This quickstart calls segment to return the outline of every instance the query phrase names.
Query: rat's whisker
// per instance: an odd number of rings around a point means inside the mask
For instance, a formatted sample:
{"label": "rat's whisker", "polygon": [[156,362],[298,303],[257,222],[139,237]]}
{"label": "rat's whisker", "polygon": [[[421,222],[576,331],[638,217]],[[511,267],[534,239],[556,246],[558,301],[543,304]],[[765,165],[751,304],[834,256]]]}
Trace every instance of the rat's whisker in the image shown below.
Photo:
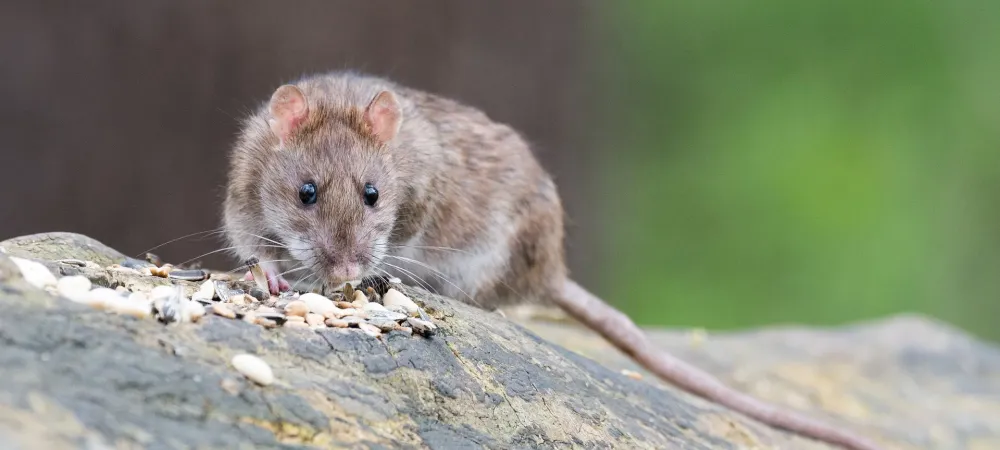
{"label": "rat's whisker", "polygon": [[257,245],[247,246],[236,245],[219,249],[200,255],[178,264],[175,266],[181,266],[204,257],[221,252],[233,250],[239,248],[250,248],[273,247],[282,248],[284,247],[272,245],[265,244],[261,245]]}
{"label": "rat's whisker", "polygon": [[419,261],[409,258],[392,255],[385,255],[386,258],[393,258],[402,261],[417,264],[431,271],[432,274],[449,284],[467,297],[471,301],[478,306],[478,302],[471,296],[445,276],[443,273],[431,266]]}
{"label": "rat's whisker", "polygon": [[225,231],[221,228],[217,228],[209,230],[192,233],[176,238],[160,244],[144,251],[132,257],[139,258],[143,255],[154,250],[158,249],[162,247],[181,240],[200,235],[220,234]]}

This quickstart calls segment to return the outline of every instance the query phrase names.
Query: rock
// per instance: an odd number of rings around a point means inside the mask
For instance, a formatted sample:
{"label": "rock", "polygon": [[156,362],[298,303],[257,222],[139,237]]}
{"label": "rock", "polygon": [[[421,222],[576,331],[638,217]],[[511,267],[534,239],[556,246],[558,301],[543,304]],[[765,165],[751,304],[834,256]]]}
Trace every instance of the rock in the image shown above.
{"label": "rock", "polygon": [[[27,439],[56,434],[67,444],[21,448],[80,448],[94,434],[113,444],[89,448],[154,448],[165,444],[178,448],[734,448],[830,449],[834,448],[772,428],[685,393],[649,375],[591,331],[570,324],[525,320],[516,323],[465,304],[401,285],[393,288],[417,301],[435,316],[439,332],[430,338],[410,337],[398,329],[374,340],[362,331],[332,327],[309,332],[269,330],[242,321],[211,318],[179,327],[150,320],[137,320],[63,301],[42,290],[32,289],[18,277],[0,279],[0,425],[0,442],[16,447]],[[902,316],[830,328],[778,327],[728,333],[712,332],[694,346],[687,330],[649,330],[654,344],[712,373],[742,391],[872,437],[889,449],[1000,448],[1000,348],[940,322],[917,316]],[[230,355],[251,352],[271,363],[281,380],[264,387],[229,369]],[[47,264],[66,255],[40,260],[58,275],[84,274],[96,284],[113,285],[148,282],[102,269]],[[190,296],[199,285],[178,280]],[[640,381],[622,373],[622,368],[645,375]]]}
{"label": "rock", "polygon": [[14,262],[18,267],[24,279],[32,285],[40,289],[56,286],[57,280],[50,270],[43,264],[27,259],[11,256],[10,260]]}
{"label": "rock", "polygon": [[269,365],[264,361],[256,356],[248,354],[240,354],[235,356],[231,359],[231,363],[236,370],[252,381],[265,386],[274,382],[274,375]]}
{"label": "rock", "polygon": [[64,297],[75,302],[82,303],[84,299],[90,291],[93,283],[85,276],[76,276],[66,276],[59,279],[57,283],[57,291]]}
{"label": "rock", "polygon": [[328,312],[333,311],[337,309],[334,303],[326,297],[315,293],[305,293],[299,296],[299,300],[305,303],[308,307],[309,312],[324,315]]}
{"label": "rock", "polygon": [[376,337],[376,338],[380,336],[382,330],[378,327],[366,322],[362,322],[357,325],[364,333],[372,337]]}
{"label": "rock", "polygon": [[85,261],[91,261],[102,267],[105,267],[125,261],[126,256],[96,240],[80,234],[59,232],[51,232],[17,237],[0,242],[0,247],[10,256],[53,261],[64,259],[75,259]]}
{"label": "rock", "polygon": [[420,307],[408,297],[404,295],[394,288],[389,288],[383,296],[382,301],[386,308],[398,307],[404,309],[408,315],[416,317],[419,313]]}

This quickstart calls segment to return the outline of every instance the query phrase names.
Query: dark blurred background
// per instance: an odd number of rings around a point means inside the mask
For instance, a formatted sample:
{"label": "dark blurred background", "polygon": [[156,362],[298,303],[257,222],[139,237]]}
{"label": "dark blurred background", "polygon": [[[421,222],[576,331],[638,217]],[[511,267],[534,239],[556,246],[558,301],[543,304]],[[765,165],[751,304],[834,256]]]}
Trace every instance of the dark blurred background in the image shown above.
{"label": "dark blurred background", "polygon": [[[240,117],[268,97],[276,86],[309,72],[348,68],[367,71],[466,102],[521,130],[558,182],[569,213],[569,260],[574,277],[646,325],[697,326],[719,329],[781,323],[833,324],[907,311],[927,313],[989,338],[1000,338],[993,323],[1000,314],[1000,151],[1000,3],[909,1],[805,3],[785,0],[760,4],[653,1],[615,2],[547,1],[303,1],[288,3],[257,1],[32,2],[17,0],[0,3],[0,238],[45,231],[82,232],[132,255],[182,235],[218,228],[228,149]],[[190,238],[157,249],[166,260],[180,262],[220,247],[221,240]],[[213,267],[233,268],[234,262],[216,254],[203,260]]]}

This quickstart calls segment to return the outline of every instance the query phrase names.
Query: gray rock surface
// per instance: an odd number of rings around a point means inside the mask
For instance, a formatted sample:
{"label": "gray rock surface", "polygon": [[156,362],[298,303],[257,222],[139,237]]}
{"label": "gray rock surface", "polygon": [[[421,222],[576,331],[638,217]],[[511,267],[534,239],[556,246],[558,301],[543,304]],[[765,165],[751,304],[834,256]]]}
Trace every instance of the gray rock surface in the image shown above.
{"label": "gray rock surface", "polygon": [[[646,377],[639,380],[621,374],[620,369],[640,370],[588,331],[562,324],[512,320],[418,290],[405,292],[431,311],[441,329],[431,338],[392,332],[376,340],[355,329],[267,329],[241,321],[209,316],[196,324],[165,324],[101,312],[33,288],[16,276],[7,276],[8,261],[0,257],[0,448],[498,448],[794,448],[827,447],[762,425]],[[870,435],[890,448],[1000,448],[1000,350],[943,325],[920,318],[906,317],[830,330],[776,329],[709,337],[694,345],[685,333],[650,332],[656,342],[752,393]],[[82,273],[103,286],[140,289],[165,280],[52,263],[53,259],[76,258],[112,265],[121,254],[77,234],[48,234],[0,242],[7,253],[42,260],[59,273]],[[263,388],[242,377],[228,361],[243,351],[267,360],[278,381]]]}

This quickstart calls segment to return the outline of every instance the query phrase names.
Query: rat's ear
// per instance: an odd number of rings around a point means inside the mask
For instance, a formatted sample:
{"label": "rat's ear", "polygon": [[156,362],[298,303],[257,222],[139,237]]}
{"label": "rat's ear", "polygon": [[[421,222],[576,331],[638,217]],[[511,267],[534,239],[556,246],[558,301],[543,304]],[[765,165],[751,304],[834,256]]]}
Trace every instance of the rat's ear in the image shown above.
{"label": "rat's ear", "polygon": [[301,90],[291,85],[282,85],[272,95],[269,105],[270,118],[268,122],[272,131],[284,142],[289,138],[304,121],[308,114],[308,105],[305,97]]}
{"label": "rat's ear", "polygon": [[389,91],[382,91],[375,96],[364,112],[364,121],[371,133],[379,140],[384,143],[388,142],[394,138],[398,132],[402,121],[401,109],[395,95]]}

